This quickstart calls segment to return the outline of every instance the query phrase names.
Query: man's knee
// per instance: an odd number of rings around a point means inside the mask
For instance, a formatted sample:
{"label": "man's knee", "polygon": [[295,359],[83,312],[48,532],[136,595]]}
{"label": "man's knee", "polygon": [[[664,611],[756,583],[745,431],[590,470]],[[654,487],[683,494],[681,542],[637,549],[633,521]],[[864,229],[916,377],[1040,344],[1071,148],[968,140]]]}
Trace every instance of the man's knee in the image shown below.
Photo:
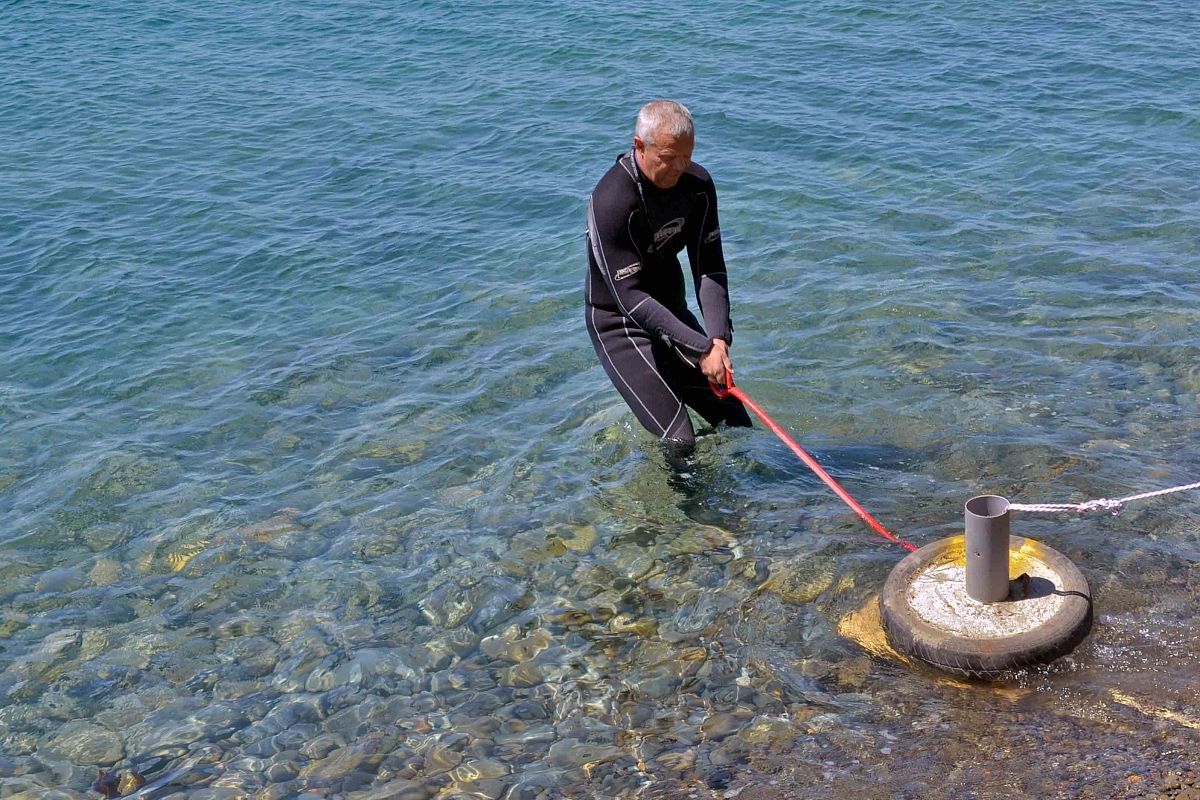
{"label": "man's knee", "polygon": [[689,466],[689,460],[695,450],[695,435],[691,434],[685,438],[663,438],[661,441],[667,461],[672,467],[683,468]]}

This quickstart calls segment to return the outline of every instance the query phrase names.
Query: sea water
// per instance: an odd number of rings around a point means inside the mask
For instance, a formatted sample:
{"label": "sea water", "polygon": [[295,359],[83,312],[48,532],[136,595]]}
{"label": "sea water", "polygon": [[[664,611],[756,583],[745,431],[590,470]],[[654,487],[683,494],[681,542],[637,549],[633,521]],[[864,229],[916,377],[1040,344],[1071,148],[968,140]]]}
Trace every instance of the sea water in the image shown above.
{"label": "sea water", "polygon": [[696,115],[696,159],[715,176],[732,297],[737,381],[883,522],[918,545],[961,531],[963,502],[982,492],[1028,503],[1111,497],[1198,480],[1200,416],[1200,198],[1200,13],[1190,2],[742,2],[723,4],[228,2],[0,4],[0,788],[7,797],[84,797],[100,769],[157,783],[157,797],[629,797],[790,789],[797,796],[1066,796],[1118,792],[1133,775],[1194,762],[1200,542],[1191,492],[1131,505],[1121,516],[1018,515],[1012,527],[1069,555],[1092,583],[1097,624],[1072,656],[994,687],[958,683],[898,662],[854,632],[902,551],[867,529],[762,427],[704,435],[689,467],[671,466],[606,381],[583,330],[584,210],[592,186],[629,143],[637,106],[654,97],[677,97]]}

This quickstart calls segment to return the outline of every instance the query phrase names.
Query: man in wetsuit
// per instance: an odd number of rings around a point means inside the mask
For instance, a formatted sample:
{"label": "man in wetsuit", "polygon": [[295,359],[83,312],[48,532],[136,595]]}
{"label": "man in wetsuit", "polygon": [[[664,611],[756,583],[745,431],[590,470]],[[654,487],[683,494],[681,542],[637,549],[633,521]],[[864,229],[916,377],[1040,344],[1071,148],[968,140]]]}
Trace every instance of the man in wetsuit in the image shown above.
{"label": "man in wetsuit", "polygon": [[[587,223],[588,269],[586,284],[586,326],[604,369],[641,424],[679,453],[692,449],[696,436],[686,406],[692,408],[711,425],[750,426],[746,410],[736,398],[718,399],[708,382],[723,385],[733,368],[729,353],[732,337],[726,269],[721,246],[715,187],[707,171],[690,160],[694,145],[694,124],[688,109],[674,101],[656,99],[639,110],[632,149],[621,155],[596,186],[590,198]],[[686,247],[704,327],[687,307],[684,280],[678,254]]]}

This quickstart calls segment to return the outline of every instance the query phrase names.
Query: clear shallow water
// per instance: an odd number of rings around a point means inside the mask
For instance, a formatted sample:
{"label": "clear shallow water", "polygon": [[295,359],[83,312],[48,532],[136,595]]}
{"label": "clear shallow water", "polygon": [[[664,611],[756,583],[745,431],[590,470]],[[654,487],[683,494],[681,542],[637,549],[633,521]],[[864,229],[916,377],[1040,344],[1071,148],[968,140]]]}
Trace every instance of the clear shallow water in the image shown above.
{"label": "clear shallow water", "polygon": [[1198,594],[1196,498],[1185,494],[1084,520],[1022,516],[1014,526],[1074,558],[1096,590],[1097,629],[1070,659],[999,689],[956,685],[877,656],[838,627],[867,603],[902,553],[864,528],[762,428],[705,438],[691,474],[674,475],[603,378],[581,327],[582,217],[587,191],[627,141],[635,107],[649,96],[678,96],[697,113],[697,159],[717,177],[733,291],[739,383],[807,446],[883,522],[919,545],[957,531],[965,498],[986,491],[1027,503],[1113,496],[1196,480],[1200,382],[1196,283],[1200,126],[1198,12],[1183,2],[1075,6],[833,3],[619,11],[601,5],[411,4],[395,9],[348,2],[104,8],[7,3],[0,14],[0,427],[0,771],[6,792],[84,794],[99,769],[138,767],[182,796],[366,796],[402,788],[416,796],[663,796],[792,782],[807,796],[912,792],[945,775],[926,795],[1106,795],[1147,765],[1194,762]]}

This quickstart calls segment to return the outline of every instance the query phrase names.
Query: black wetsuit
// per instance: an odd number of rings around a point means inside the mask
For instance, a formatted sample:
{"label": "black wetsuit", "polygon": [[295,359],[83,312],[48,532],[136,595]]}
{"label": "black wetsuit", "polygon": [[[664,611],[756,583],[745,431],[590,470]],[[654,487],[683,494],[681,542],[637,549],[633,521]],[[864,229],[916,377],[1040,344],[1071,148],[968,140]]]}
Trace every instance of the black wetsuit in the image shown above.
{"label": "black wetsuit", "polygon": [[[660,190],[640,173],[632,150],[619,157],[593,190],[587,214],[588,270],[586,285],[586,323],[593,345],[608,376],[644,427],[654,435],[687,446],[694,444],[694,431],[685,405],[697,411],[709,424],[751,425],[743,404],[732,398],[718,399],[696,364],[715,338],[732,341],[727,278],[720,238],[715,187],[707,171],[692,163],[673,188]],[[686,246],[704,328],[687,307],[683,274],[678,255]]]}

